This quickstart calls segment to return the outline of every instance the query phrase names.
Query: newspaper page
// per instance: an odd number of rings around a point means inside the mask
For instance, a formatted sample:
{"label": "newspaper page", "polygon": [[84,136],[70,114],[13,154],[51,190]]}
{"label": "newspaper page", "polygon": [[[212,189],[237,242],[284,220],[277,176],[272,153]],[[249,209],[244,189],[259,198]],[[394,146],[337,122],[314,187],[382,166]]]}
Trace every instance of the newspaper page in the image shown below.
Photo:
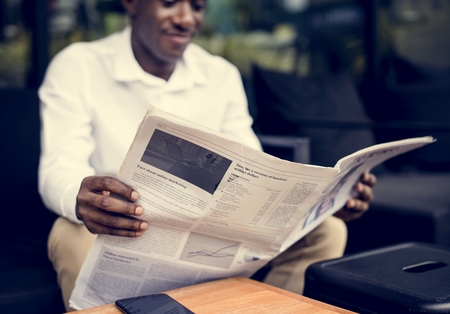
{"label": "newspaper page", "polygon": [[283,251],[314,229],[328,217],[336,212],[343,207],[349,198],[356,196],[353,187],[363,173],[369,171],[376,166],[391,158],[434,142],[434,138],[427,136],[426,137],[414,138],[379,144],[363,149],[345,157],[338,161],[334,168],[338,170],[338,172],[321,195],[300,222],[282,246],[281,251]]}
{"label": "newspaper page", "polygon": [[[368,149],[342,159],[334,168],[300,164],[282,160],[251,148],[225,137],[221,134],[164,112],[152,107],[147,113],[140,127],[118,174],[119,179],[135,188],[140,194],[139,202],[146,210],[141,218],[149,221],[149,227],[140,238],[128,238],[104,235],[97,237],[80,272],[70,302],[75,309],[82,309],[113,302],[118,299],[156,293],[215,279],[234,276],[249,277],[268,262],[310,231],[312,227],[333,213],[334,208],[347,199],[357,175],[370,168],[378,161],[393,155],[377,150]],[[334,204],[325,211],[316,210],[327,194],[331,195],[337,191],[333,200]],[[422,138],[413,141],[417,147],[431,140]],[[318,211],[323,213],[315,219],[311,219]],[[369,157],[375,151],[379,153]]]}

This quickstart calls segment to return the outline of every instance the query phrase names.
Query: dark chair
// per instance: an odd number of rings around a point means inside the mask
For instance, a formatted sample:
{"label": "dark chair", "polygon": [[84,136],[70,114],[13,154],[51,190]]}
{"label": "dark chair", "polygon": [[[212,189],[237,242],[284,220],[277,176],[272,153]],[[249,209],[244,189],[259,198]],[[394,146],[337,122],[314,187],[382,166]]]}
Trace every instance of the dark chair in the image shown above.
{"label": "dark chair", "polygon": [[309,138],[303,137],[295,137],[279,136],[258,134],[258,138],[263,148],[263,151],[277,157],[292,161],[306,164],[310,162],[310,143]]}
{"label": "dark chair", "polygon": [[3,181],[1,190],[3,226],[0,231],[0,250],[2,254],[0,261],[0,313],[30,313],[35,314],[60,313],[65,311],[59,286],[57,285],[56,274],[47,256],[47,237],[53,222],[57,216],[46,209],[42,203],[37,190],[37,170],[40,148],[40,129],[38,99],[36,91],[21,90],[0,90],[0,99],[2,99],[2,120],[0,125],[2,166],[0,170],[0,175]]}

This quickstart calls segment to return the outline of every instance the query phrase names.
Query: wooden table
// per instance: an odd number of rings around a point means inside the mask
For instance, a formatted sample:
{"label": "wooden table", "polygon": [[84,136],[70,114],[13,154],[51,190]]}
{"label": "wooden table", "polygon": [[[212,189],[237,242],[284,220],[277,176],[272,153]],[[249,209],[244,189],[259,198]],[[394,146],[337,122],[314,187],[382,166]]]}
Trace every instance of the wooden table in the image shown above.
{"label": "wooden table", "polygon": [[[312,313],[317,314],[340,313],[354,313],[315,300],[249,279],[240,277],[236,277],[213,281],[177,289],[166,292],[166,293],[191,310],[196,313],[243,313],[247,314],[254,313]],[[76,314],[122,314],[113,303],[88,309],[79,311]]]}

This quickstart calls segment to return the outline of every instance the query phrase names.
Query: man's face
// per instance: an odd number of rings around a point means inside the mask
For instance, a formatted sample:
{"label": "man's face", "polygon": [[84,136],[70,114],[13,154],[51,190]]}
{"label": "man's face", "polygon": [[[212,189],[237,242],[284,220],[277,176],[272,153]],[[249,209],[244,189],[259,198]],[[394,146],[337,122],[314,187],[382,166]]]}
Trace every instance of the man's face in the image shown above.
{"label": "man's face", "polygon": [[158,62],[162,64],[174,64],[182,55],[187,46],[196,34],[202,24],[207,0],[136,0],[135,12],[130,13],[132,21],[132,26],[135,37],[134,45],[138,45],[140,47],[133,47],[141,50],[154,62]]}

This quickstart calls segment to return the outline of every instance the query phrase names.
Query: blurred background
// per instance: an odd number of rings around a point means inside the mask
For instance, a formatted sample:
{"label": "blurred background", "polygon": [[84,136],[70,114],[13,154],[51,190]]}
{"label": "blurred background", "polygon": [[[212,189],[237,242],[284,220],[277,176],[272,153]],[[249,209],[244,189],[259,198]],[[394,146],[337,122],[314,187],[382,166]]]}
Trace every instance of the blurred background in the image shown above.
{"label": "blurred background", "polygon": [[[209,0],[205,23],[195,42],[209,51],[222,56],[237,66],[241,73],[248,98],[250,112],[255,122],[253,126],[258,135],[275,135],[284,138],[307,137],[310,144],[310,163],[332,167],[339,158],[372,144],[409,137],[430,135],[438,139],[436,143],[392,159],[375,170],[378,180],[371,208],[362,218],[348,224],[349,235],[346,254],[406,241],[423,241],[450,247],[450,109],[450,0]],[[48,233],[56,217],[44,207],[37,191],[37,172],[40,150],[40,126],[37,90],[43,79],[48,63],[56,53],[73,42],[95,40],[122,29],[128,22],[119,0],[0,0],[0,139],[2,219],[5,223],[0,230],[0,249],[7,258],[1,260],[0,313],[59,313],[63,311],[55,273],[47,258],[46,245]],[[294,155],[290,149],[269,152],[290,160]]]}
{"label": "blurred background", "polygon": [[[393,84],[404,81],[407,69],[400,68],[399,61],[419,67],[429,67],[429,71],[450,68],[450,37],[447,30],[450,25],[450,2],[445,0],[222,0],[209,2],[207,18],[201,34],[196,41],[207,50],[225,57],[238,66],[243,76],[249,76],[252,63],[283,71],[295,71],[302,76],[321,73],[334,66],[347,71],[359,85],[364,80],[379,83]],[[94,40],[121,29],[127,22],[119,0],[2,0],[0,6],[0,88],[34,88],[39,85],[47,64],[54,54],[72,42]]]}
{"label": "blurred background", "polygon": [[[378,122],[424,119],[428,122],[444,123],[442,113],[437,120],[422,111],[441,110],[449,96],[441,91],[449,86],[450,68],[450,36],[448,31],[450,24],[450,1],[446,0],[222,0],[209,2],[205,23],[201,33],[195,41],[210,52],[223,56],[239,68],[248,92],[251,114],[256,117],[258,112],[253,85],[254,66],[304,77],[327,75],[331,73],[344,73],[354,85],[370,120]],[[123,28],[127,20],[119,0],[1,0],[0,5],[0,89],[35,89],[40,85],[48,62],[55,54],[70,43],[98,39]],[[414,112],[406,116],[398,113],[405,110],[404,106],[390,107],[390,102],[406,97],[409,101],[416,99],[412,107]],[[415,82],[422,83],[423,94],[411,96],[404,88],[416,90]],[[422,104],[431,97],[435,99],[436,91],[440,96],[430,108],[416,103],[419,99]],[[377,134],[380,141],[392,138]],[[441,88],[428,86],[438,84]],[[399,138],[405,135],[397,132]]]}
{"label": "blurred background", "polygon": [[[433,69],[450,67],[449,49],[450,37],[447,32],[450,22],[450,2],[446,0],[358,0],[222,0],[209,2],[206,23],[196,41],[207,50],[225,57],[238,66],[243,76],[249,76],[252,62],[283,71],[296,71],[303,76],[329,71],[330,66],[348,71],[359,84],[365,79],[376,82],[391,83],[402,81],[404,73],[399,72],[397,59],[422,67]],[[0,88],[34,88],[39,84],[48,61],[57,52],[72,42],[94,40],[124,27],[126,20],[119,0],[2,0],[0,6]]]}

